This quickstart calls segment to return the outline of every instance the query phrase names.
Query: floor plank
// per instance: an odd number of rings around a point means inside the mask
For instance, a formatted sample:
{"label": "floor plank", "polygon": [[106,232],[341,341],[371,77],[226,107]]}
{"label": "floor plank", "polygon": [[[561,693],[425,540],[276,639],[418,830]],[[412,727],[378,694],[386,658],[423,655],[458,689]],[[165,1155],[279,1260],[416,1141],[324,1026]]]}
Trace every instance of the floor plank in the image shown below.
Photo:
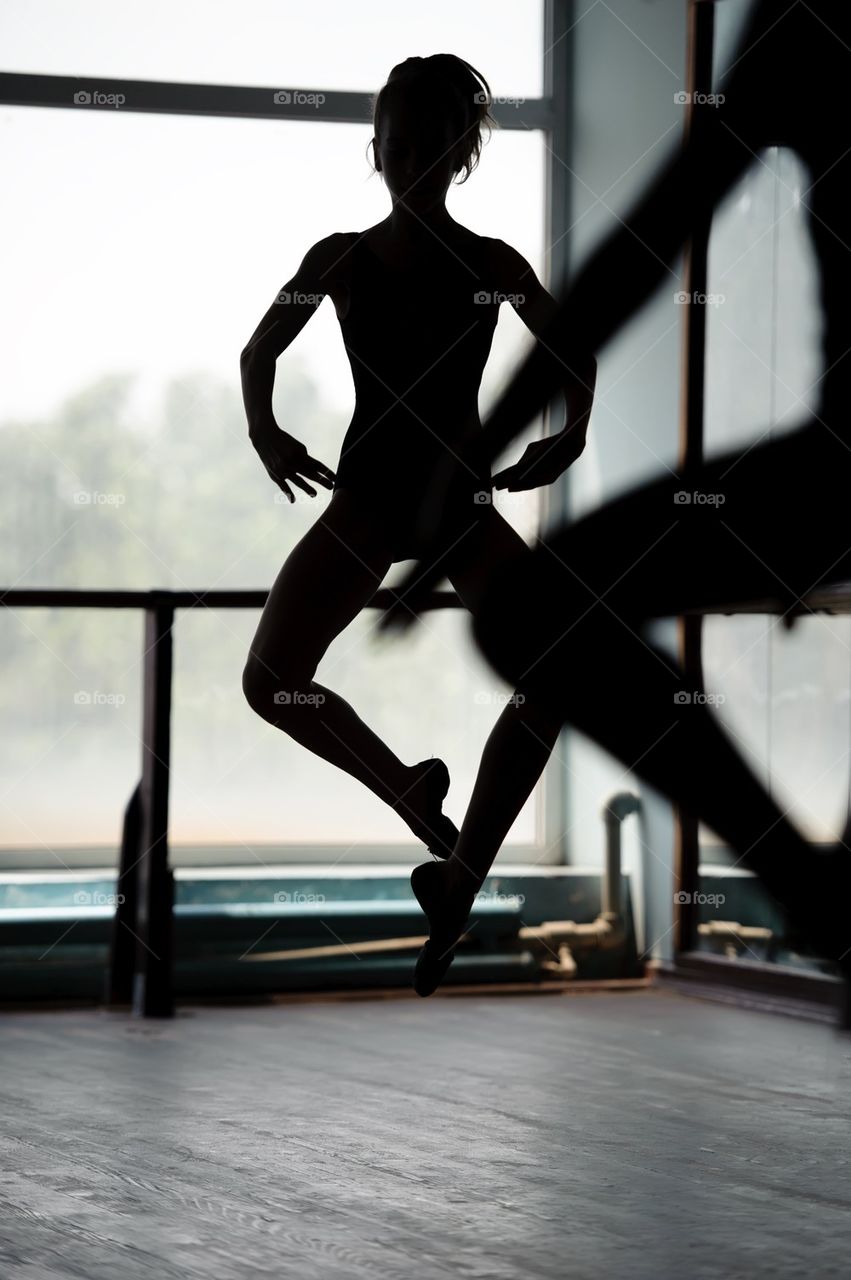
{"label": "floor plank", "polygon": [[107,1011],[15,1012],[2,1017],[4,1116],[0,1146],[0,1274],[6,1280],[116,1280],[298,1276],[300,1280],[478,1278],[818,1276],[847,1276],[851,1236],[849,1169],[851,1041],[831,1027],[699,1001],[671,991],[528,997],[518,995],[183,1009],[173,1022],[147,1023]]}

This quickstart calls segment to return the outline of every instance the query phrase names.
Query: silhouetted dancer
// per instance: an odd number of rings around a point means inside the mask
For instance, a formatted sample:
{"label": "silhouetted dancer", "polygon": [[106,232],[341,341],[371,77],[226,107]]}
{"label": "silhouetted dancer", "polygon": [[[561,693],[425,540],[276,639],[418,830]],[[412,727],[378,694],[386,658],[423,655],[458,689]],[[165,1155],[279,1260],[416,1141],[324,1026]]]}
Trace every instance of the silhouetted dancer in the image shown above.
{"label": "silhouetted dancer", "polygon": [[[243,677],[245,697],[260,716],[363,783],[399,813],[436,856],[449,856],[459,832],[440,807],[449,785],[448,770],[440,759],[406,766],[342,698],[313,679],[326,648],[373,596],[393,563],[422,553],[413,521],[438,468],[479,420],[477,396],[500,305],[507,295],[531,330],[541,333],[557,307],[520,254],[499,239],[476,235],[453,220],[445,208],[446,191],[456,174],[468,177],[480,157],[482,125],[489,125],[490,87],[475,69],[452,54],[439,54],[396,65],[374,103],[374,158],[393,199],[389,218],[365,231],[333,234],[315,244],[264,317],[242,355],[242,380],[250,436],[271,477],[293,501],[290,484],[315,497],[311,481],[335,490],[326,510],[290,552],[271,590],[251,646]],[[302,328],[327,292],[335,305],[352,371],[357,399],[335,474],[275,423],[271,403],[276,359]],[[491,504],[490,468],[469,473],[452,502],[451,519],[473,512],[465,542],[443,560],[443,567],[464,605],[475,614],[485,580],[532,550]],[[557,739],[561,717],[531,697],[501,715],[484,750],[505,762],[500,784],[508,809],[521,808]],[[593,393],[594,361],[587,361],[579,379],[564,379],[573,419],[586,424]],[[565,436],[560,448],[545,441],[543,467],[553,480],[583,448],[584,427]]]}
{"label": "silhouetted dancer", "polygon": [[[534,692],[570,723],[719,835],[757,875],[816,949],[851,976],[851,930],[847,836],[826,852],[814,851],[767,793],[705,704],[677,700],[688,688],[681,669],[648,638],[647,620],[684,610],[770,598],[789,608],[818,585],[851,578],[849,392],[851,381],[851,213],[851,132],[844,85],[851,66],[851,8],[843,3],[759,0],[743,31],[734,60],[720,87],[724,102],[695,107],[706,117],[625,219],[592,256],[561,299],[558,313],[503,394],[480,432],[471,436],[434,484],[418,525],[427,551],[396,588],[405,595],[381,620],[380,628],[408,626],[423,597],[443,575],[441,557],[448,545],[464,545],[464,522],[448,523],[446,496],[461,488],[468,467],[496,457],[553,395],[569,353],[584,343],[597,353],[663,279],[694,224],[706,218],[765,146],[794,148],[808,167],[811,183],[802,199],[820,268],[824,368],[816,413],[779,439],[725,452],[698,467],[641,486],[547,536],[517,568],[495,575],[472,627],[481,650],[501,676]],[[511,814],[491,819],[505,762],[495,759],[492,772],[483,764],[454,853],[447,863],[416,868],[412,880],[429,918],[431,939],[418,960],[417,989],[425,995],[440,982]],[[680,492],[723,495],[723,504],[677,501]]]}

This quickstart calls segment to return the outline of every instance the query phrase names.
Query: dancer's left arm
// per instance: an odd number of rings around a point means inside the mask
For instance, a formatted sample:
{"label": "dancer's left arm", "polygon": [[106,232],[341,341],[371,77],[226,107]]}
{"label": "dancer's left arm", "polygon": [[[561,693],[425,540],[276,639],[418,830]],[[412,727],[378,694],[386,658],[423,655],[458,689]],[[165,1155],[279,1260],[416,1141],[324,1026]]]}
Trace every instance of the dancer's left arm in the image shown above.
{"label": "dancer's left arm", "polygon": [[[593,352],[573,349],[569,351],[554,350],[542,343],[548,356],[560,366],[560,385],[565,399],[565,423],[559,431],[529,444],[518,462],[495,474],[492,479],[493,486],[511,491],[528,490],[554,482],[584,451],[596,384],[597,364]],[[494,273],[504,294],[526,326],[539,342],[558,311],[558,303],[540,282],[531,266],[517,250],[503,241],[496,239]]]}

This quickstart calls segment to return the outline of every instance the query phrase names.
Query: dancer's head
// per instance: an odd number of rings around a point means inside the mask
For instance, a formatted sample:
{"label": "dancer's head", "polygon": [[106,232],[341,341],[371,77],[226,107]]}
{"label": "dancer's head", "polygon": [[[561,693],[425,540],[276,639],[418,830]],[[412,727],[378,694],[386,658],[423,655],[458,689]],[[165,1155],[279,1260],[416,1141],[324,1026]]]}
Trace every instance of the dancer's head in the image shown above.
{"label": "dancer's head", "polygon": [[482,128],[496,124],[489,112],[491,101],[490,87],[478,71],[462,59],[453,54],[435,54],[428,57],[411,57],[393,68],[385,84],[373,99],[373,159],[376,172],[380,172],[393,197],[418,210],[425,210],[444,200],[449,184],[463,170],[465,181],[477,164],[482,145]]}

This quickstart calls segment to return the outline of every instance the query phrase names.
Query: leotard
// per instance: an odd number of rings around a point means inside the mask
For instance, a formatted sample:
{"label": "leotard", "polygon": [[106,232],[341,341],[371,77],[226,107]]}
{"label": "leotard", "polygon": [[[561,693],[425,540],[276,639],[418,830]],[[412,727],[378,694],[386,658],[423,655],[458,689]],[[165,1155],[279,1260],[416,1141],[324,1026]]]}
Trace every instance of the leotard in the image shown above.
{"label": "leotard", "polygon": [[[334,489],[347,488],[362,495],[385,527],[396,560],[418,558],[417,515],[437,466],[468,432],[482,427],[478,412],[478,392],[498,316],[500,298],[488,267],[488,237],[473,236],[461,247],[444,248],[401,270],[382,261],[360,233],[350,233],[348,272],[349,303],[340,325],[354,380],[356,405],[342,444]],[[477,521],[492,500],[491,469],[480,466],[459,487],[457,514],[468,524]]]}

